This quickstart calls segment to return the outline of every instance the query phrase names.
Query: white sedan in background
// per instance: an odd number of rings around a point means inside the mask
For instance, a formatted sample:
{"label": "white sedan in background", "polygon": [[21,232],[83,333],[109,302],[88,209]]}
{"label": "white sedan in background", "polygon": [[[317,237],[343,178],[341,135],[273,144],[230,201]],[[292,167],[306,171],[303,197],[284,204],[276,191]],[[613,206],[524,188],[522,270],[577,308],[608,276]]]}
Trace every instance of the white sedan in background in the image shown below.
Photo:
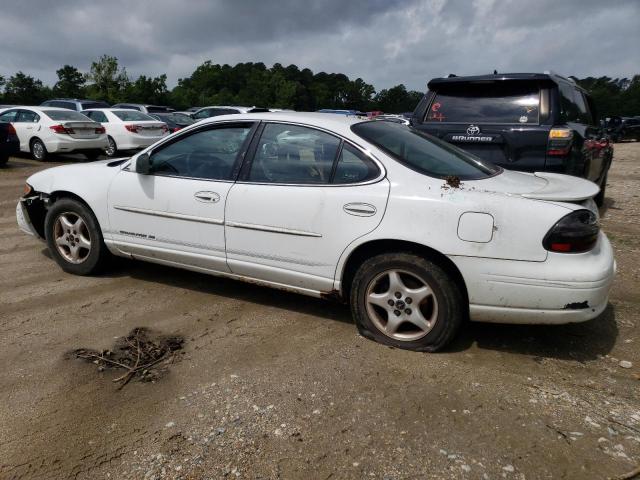
{"label": "white sedan in background", "polygon": [[522,173],[503,170],[442,141],[396,123],[319,113],[253,113],[210,118],[188,127],[129,159],[47,169],[30,177],[17,207],[18,222],[23,231],[45,239],[53,258],[65,271],[81,275],[93,274],[109,264],[108,256],[118,255],[271,286],[313,296],[349,301],[358,328],[364,336],[396,347],[424,351],[438,351],[453,339],[466,320],[512,323],[551,323],[584,322],[604,312],[615,271],[613,252],[606,235],[600,231],[593,199],[599,187],[584,179],[552,173]]}
{"label": "white sedan in background", "polygon": [[49,107],[16,107],[0,111],[0,122],[6,122],[12,124],[20,141],[20,151],[30,153],[34,159],[41,161],[46,160],[48,154],[65,153],[82,153],[90,159],[96,159],[108,145],[104,127],[81,113],[66,109]]}
{"label": "white sedan in background", "polygon": [[108,142],[105,152],[107,156],[112,157],[116,155],[118,151],[137,150],[148,147],[169,134],[169,130],[166,124],[144,113],[135,110],[109,108],[111,109],[89,109],[81,112],[93,120],[101,123],[106,130]]}

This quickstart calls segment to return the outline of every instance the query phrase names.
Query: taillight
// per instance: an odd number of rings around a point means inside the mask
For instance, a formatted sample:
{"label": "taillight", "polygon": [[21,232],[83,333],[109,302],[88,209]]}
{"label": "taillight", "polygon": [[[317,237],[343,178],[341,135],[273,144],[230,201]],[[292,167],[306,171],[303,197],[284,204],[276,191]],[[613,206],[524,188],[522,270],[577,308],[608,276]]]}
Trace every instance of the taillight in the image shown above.
{"label": "taillight", "polygon": [[175,127],[172,129],[172,133],[174,133],[180,130],[183,127]]}
{"label": "taillight", "polygon": [[68,128],[60,124],[56,125],[54,125],[49,127],[51,130],[58,134],[71,134],[75,133],[73,129],[72,128]]}
{"label": "taillight", "polygon": [[561,127],[553,127],[549,133],[547,154],[553,156],[560,156],[567,155],[570,151],[572,145],[573,135],[573,131],[567,128]]}
{"label": "taillight", "polygon": [[169,129],[167,125],[165,124],[163,124],[161,128],[162,128],[163,134],[169,132]]}
{"label": "taillight", "polygon": [[8,126],[7,130],[8,134],[13,135],[17,135],[17,133],[12,123],[9,123]]}
{"label": "taillight", "polygon": [[101,126],[95,128],[95,133],[98,134],[102,134],[106,133],[106,131],[105,127]]}
{"label": "taillight", "polygon": [[546,235],[543,240],[543,245],[545,249],[553,252],[570,253],[579,253],[587,251],[593,248],[596,244],[599,232],[599,226],[597,217],[592,211],[581,209],[568,214],[557,222]]}
{"label": "taillight", "polygon": [[133,133],[137,133],[138,131],[141,127],[139,125],[135,125],[127,124],[125,126],[126,130],[127,130]]}

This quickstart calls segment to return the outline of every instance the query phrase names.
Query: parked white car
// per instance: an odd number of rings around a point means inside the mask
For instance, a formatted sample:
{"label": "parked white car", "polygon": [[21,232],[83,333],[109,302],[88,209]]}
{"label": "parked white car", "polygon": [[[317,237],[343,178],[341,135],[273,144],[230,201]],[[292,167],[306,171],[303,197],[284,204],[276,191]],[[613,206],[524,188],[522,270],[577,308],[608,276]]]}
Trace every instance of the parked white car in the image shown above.
{"label": "parked white car", "polygon": [[54,259],[67,272],[89,276],[105,266],[110,255],[134,258],[286,289],[313,296],[348,300],[361,334],[396,347],[426,351],[436,351],[452,340],[468,315],[472,320],[513,323],[553,323],[582,322],[599,316],[605,308],[616,266],[608,238],[600,231],[592,198],[599,188],[585,179],[550,173],[520,173],[503,170],[446,143],[399,124],[334,115],[299,113],[263,113],[217,117],[185,128],[129,159],[47,169],[30,177],[17,207],[18,223],[23,231],[45,239]]}
{"label": "parked white car", "polygon": [[112,157],[116,156],[118,151],[137,150],[148,147],[169,134],[169,130],[166,124],[144,113],[130,109],[89,109],[81,112],[93,120],[101,123],[106,130],[108,142],[105,152],[107,156]]}
{"label": "parked white car", "polygon": [[45,160],[48,154],[65,153],[82,153],[90,159],[96,159],[108,145],[107,138],[104,128],[81,113],[67,109],[47,107],[25,107],[21,106],[0,111],[0,122],[6,122],[12,124],[20,141],[20,151],[30,153],[34,159],[41,161]]}
{"label": "parked white car", "polygon": [[217,116],[235,114],[255,113],[262,112],[268,112],[268,109],[259,107],[231,106],[208,106],[191,113],[192,118],[197,121],[208,118]]}

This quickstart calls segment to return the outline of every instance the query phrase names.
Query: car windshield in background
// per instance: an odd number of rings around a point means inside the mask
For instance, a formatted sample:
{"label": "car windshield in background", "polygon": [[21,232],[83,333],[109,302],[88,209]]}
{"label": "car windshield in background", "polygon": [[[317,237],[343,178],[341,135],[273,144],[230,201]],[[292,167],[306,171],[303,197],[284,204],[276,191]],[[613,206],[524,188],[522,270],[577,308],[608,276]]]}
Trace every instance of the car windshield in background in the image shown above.
{"label": "car windshield in background", "polygon": [[58,121],[92,121],[91,119],[84,115],[78,112],[70,110],[44,110],[44,112],[47,116],[53,120]]}
{"label": "car windshield in background", "polygon": [[109,108],[108,104],[104,102],[85,102],[81,103],[82,110],[92,109],[101,108]]}
{"label": "car windshield in background", "polygon": [[535,85],[512,82],[493,82],[485,84],[479,84],[467,83],[448,86],[438,90],[427,114],[425,121],[430,122],[460,123],[505,124],[538,124],[539,120],[540,95],[539,88]]}
{"label": "car windshield in background", "polygon": [[113,114],[117,116],[120,120],[125,121],[155,121],[157,120],[143,113],[133,110],[120,110],[116,111],[113,111]]}
{"label": "car windshield in background", "polygon": [[487,178],[501,172],[500,167],[484,161],[454,146],[418,131],[400,124],[376,120],[355,124],[351,128],[354,133],[383,150],[403,164],[414,170],[432,177],[443,178],[449,176],[455,176],[466,180]]}

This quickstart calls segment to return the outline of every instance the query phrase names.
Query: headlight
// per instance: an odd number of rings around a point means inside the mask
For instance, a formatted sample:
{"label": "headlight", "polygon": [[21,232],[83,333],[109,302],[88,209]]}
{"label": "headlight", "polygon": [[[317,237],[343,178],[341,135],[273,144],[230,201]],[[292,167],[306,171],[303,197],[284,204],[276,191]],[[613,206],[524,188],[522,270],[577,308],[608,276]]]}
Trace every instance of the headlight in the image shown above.
{"label": "headlight", "polygon": [[25,183],[23,190],[23,197],[25,197],[33,193],[33,188],[27,183]]}

